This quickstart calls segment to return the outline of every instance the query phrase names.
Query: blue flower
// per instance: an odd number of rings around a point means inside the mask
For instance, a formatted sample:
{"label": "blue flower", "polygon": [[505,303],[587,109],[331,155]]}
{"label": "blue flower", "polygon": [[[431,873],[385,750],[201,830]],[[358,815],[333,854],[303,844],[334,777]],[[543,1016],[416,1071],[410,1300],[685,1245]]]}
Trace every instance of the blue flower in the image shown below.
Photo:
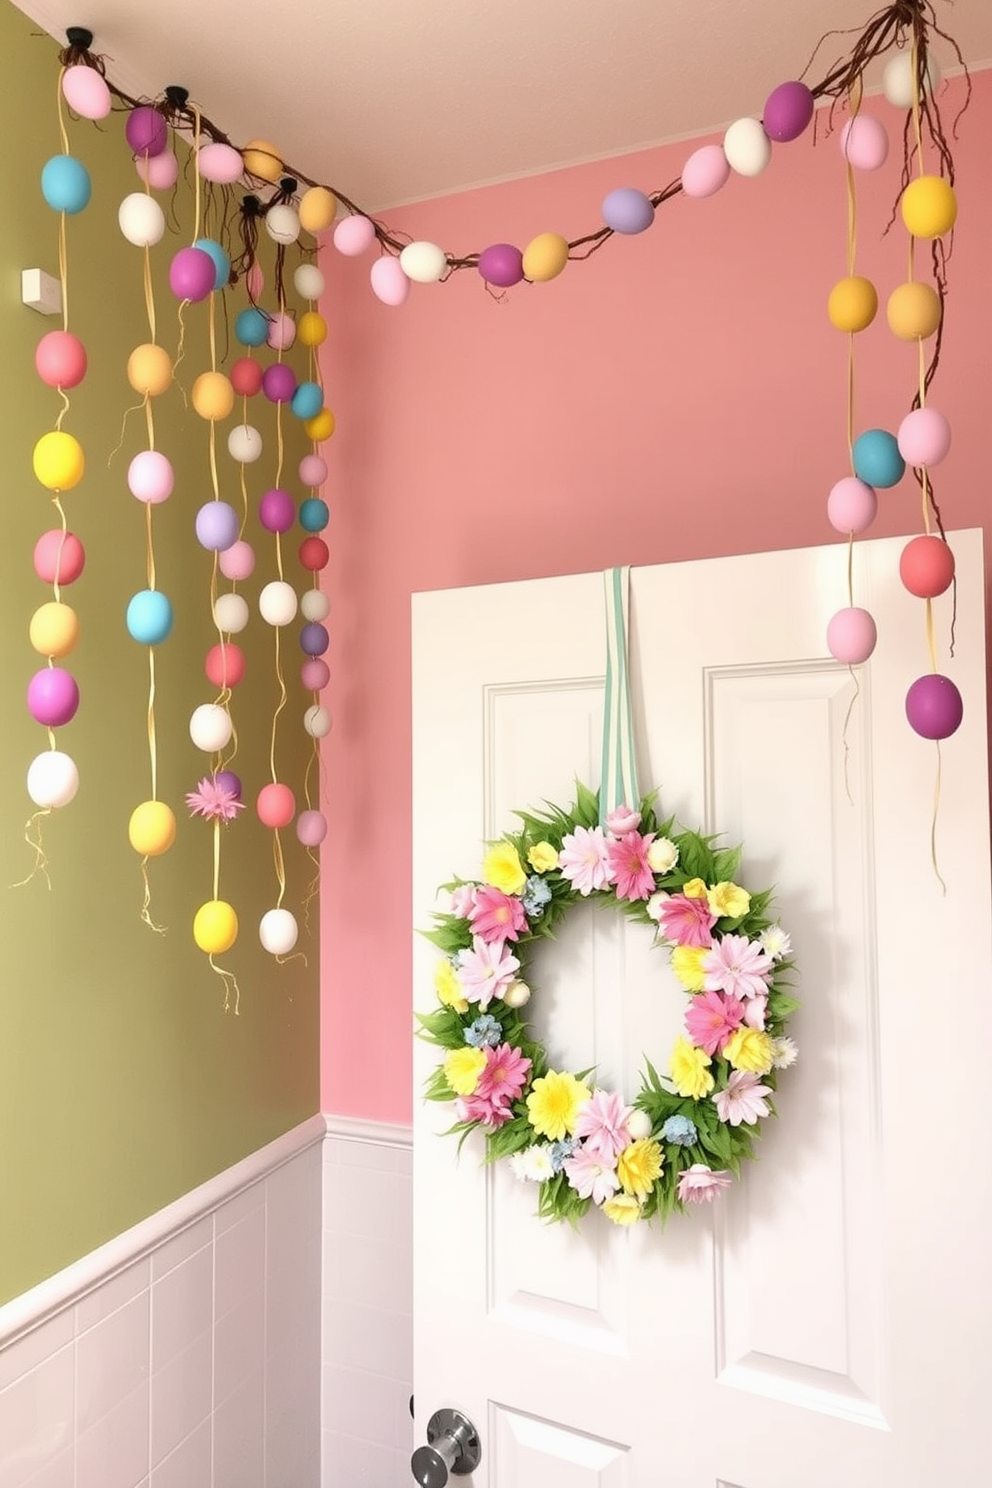
{"label": "blue flower", "polygon": [[697,1129],[692,1120],[682,1115],[673,1115],[666,1120],[662,1128],[661,1135],[664,1140],[679,1146],[692,1146],[697,1140]]}
{"label": "blue flower", "polygon": [[579,1144],[577,1138],[567,1137],[549,1144],[549,1156],[554,1174],[560,1172],[565,1160],[572,1156]]}
{"label": "blue flower", "polygon": [[548,884],[538,876],[531,876],[527,878],[525,890],[522,896],[522,902],[526,914],[532,918],[537,918],[543,913],[543,909],[552,898],[552,891]]}
{"label": "blue flower", "polygon": [[495,1047],[501,1042],[503,1035],[502,1026],[494,1016],[487,1014],[478,1016],[475,1021],[466,1028],[464,1033],[465,1043],[476,1048]]}

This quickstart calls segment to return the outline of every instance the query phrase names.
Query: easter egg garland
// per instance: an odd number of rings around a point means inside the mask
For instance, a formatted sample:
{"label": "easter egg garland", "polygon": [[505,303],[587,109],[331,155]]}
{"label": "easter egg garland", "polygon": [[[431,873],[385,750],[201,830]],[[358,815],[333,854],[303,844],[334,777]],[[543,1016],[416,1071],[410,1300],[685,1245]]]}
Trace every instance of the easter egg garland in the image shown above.
{"label": "easter egg garland", "polygon": [[[637,808],[619,807],[599,826],[599,796],[579,783],[573,806],[515,813],[522,826],[489,846],[479,879],[445,884],[452,903],[425,935],[443,953],[434,970],[439,1009],[418,1016],[421,1037],[446,1053],[425,1084],[427,1099],[454,1103],[456,1119],[450,1130],[463,1140],[480,1130],[488,1162],[507,1159],[519,1178],[537,1183],[539,1217],[576,1223],[593,1207],[619,1225],[669,1216],[673,1210],[712,1199],[737,1177],[772,1106],[778,1072],[794,1062],[797,1051],[785,1028],[798,1003],[788,990],[790,939],[770,916],[770,890],[752,894],[735,882],[741,852],[714,847],[714,839],[657,820],[651,795]],[[534,1038],[521,1011],[531,995],[527,979],[534,947],[552,938],[570,908],[585,898],[609,905],[653,929],[687,995],[685,1034],[677,1039],[662,1073],[647,1059],[638,1093],[628,1105],[622,1093],[598,1086],[594,1068],[575,1074],[557,1068],[552,1053]]]}

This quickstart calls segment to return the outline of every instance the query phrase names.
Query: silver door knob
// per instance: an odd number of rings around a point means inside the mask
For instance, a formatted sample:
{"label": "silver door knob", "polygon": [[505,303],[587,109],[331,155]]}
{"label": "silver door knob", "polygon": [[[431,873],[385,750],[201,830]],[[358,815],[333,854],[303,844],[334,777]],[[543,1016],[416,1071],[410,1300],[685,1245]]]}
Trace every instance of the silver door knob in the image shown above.
{"label": "silver door knob", "polygon": [[445,1488],[449,1474],[466,1475],[473,1471],[481,1459],[481,1446],[478,1434],[472,1422],[458,1411],[448,1408],[437,1411],[429,1420],[427,1430],[428,1445],[416,1448],[411,1460],[411,1468],[415,1482],[422,1488]]}

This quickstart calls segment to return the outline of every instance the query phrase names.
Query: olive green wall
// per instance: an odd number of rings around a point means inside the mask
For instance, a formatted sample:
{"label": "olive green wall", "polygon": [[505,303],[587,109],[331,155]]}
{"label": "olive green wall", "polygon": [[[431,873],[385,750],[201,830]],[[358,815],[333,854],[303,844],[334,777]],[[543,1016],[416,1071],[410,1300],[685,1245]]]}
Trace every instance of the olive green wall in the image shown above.
{"label": "olive green wall", "polygon": [[[158,650],[159,793],[179,817],[179,840],[168,855],[150,863],[154,916],[169,932],[159,937],[140,922],[140,864],[126,837],[130,811],[150,794],[146,734],[147,652],[127,637],[123,615],[132,592],[144,587],[144,507],[126,490],[127,463],[145,444],[143,415],[131,415],[122,448],[107,468],[133,394],[124,376],[128,353],[147,338],[140,255],[118,232],[117,205],[139,186],[118,114],[100,126],[71,120],[70,147],[90,169],[94,190],[90,207],[68,221],[71,328],[88,348],[90,369],[63,427],[80,437],[88,460],[84,481],[65,498],[70,525],[87,545],[87,570],[64,596],[80,613],[82,640],[67,664],[80,682],[82,706],[58,741],[77,761],[82,782],[76,799],[43,825],[53,888],[40,878],[15,889],[34,861],[22,835],[32,808],[24,786],[27,766],[48,740],[25,710],[27,680],[42,663],[28,642],[28,618],[51,595],[32,570],[32,546],[56,516],[30,465],[34,441],[54,425],[60,400],[34,373],[34,348],[44,332],[62,325],[20,305],[20,269],[37,266],[57,275],[57,216],[42,201],[38,175],[45,160],[60,149],[56,115],[57,45],[0,0],[0,53],[4,60],[0,132],[8,141],[0,264],[0,984],[0,1303],[17,1295],[318,1110],[317,914],[299,942],[307,957],[280,966],[258,946],[257,921],[277,900],[271,838],[249,808],[224,838],[221,892],[240,912],[241,937],[221,963],[236,971],[241,991],[240,1016],[223,1013],[223,986],[191,939],[192,914],[211,893],[211,827],[187,816],[182,801],[208,763],[188,738],[189,713],[216,695],[203,675],[203,655],[216,638],[209,617],[210,558],[194,541],[194,512],[210,495],[207,424],[185,409],[178,387],[155,403],[156,443],[177,467],[176,493],[154,512],[159,586],[173,600],[174,634]],[[243,638],[249,670],[232,703],[241,745],[236,762],[249,802],[265,781],[275,689],[272,631],[254,617]],[[307,757],[296,626],[282,635],[290,700],[280,728],[280,775],[299,790]],[[185,191],[178,206],[183,225],[154,250],[160,343],[176,350],[177,306],[164,278],[171,251],[191,240]],[[181,385],[209,366],[205,305],[189,307]],[[297,914],[314,870],[290,830],[284,833],[290,906]],[[253,409],[268,446],[251,470],[251,491],[275,482],[273,407]],[[260,585],[275,576],[272,543],[255,530],[258,566],[244,590],[252,607]],[[223,425],[218,440],[222,498],[241,499]],[[288,432],[287,485],[305,446],[292,428]]]}

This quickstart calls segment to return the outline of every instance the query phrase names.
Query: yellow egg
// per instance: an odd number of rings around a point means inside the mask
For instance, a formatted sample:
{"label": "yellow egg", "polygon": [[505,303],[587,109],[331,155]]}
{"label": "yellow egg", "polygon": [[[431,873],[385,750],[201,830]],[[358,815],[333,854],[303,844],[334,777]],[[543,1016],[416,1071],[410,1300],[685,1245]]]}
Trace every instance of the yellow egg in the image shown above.
{"label": "yellow egg", "polygon": [[195,411],[204,419],[214,421],[229,417],[234,405],[234,389],[226,374],[215,371],[209,371],[199,375],[195,380],[191,392],[191,400]]}
{"label": "yellow egg", "polygon": [[897,337],[907,340],[925,339],[933,335],[940,323],[941,315],[941,302],[937,292],[932,285],[917,281],[908,281],[893,290],[887,302],[887,318],[890,329]]}
{"label": "yellow egg", "polygon": [[324,407],[316,416],[304,422],[304,428],[307,435],[311,440],[320,441],[327,439],[333,434],[336,426],[336,420],[330,408]]}
{"label": "yellow egg", "polygon": [[151,342],[135,347],[128,360],[127,375],[131,387],[140,395],[159,396],[167,391],[173,380],[173,364],[168,352],[163,348]]}
{"label": "yellow egg", "polygon": [[533,282],[547,282],[561,274],[565,268],[568,260],[568,243],[561,235],[551,232],[545,232],[532,239],[523,252],[523,269],[524,277]]}
{"label": "yellow egg", "polygon": [[903,192],[901,204],[902,217],[907,230],[915,237],[925,239],[935,239],[950,231],[955,222],[957,211],[956,197],[953,189],[947,181],[938,176],[926,175],[913,180]]}
{"label": "yellow egg", "polygon": [[222,954],[231,948],[236,940],[238,932],[238,920],[235,910],[228,902],[220,900],[213,900],[203,903],[196,913],[193,926],[193,937],[200,950],[209,955]]}
{"label": "yellow egg", "polygon": [[31,618],[29,629],[30,641],[35,650],[45,657],[64,658],[73,651],[79,640],[79,623],[77,614],[68,604],[50,600],[38,608]]}
{"label": "yellow egg", "polygon": [[40,438],[35,445],[33,455],[33,467],[36,477],[43,486],[54,491],[67,491],[76,486],[84,474],[85,464],[83,449],[73,435],[60,431],[51,431]]}
{"label": "yellow egg", "polygon": [[317,311],[307,311],[299,317],[297,325],[297,337],[301,344],[308,347],[315,347],[323,343],[327,335],[327,324],[325,320]]}
{"label": "yellow egg", "polygon": [[864,277],[853,275],[838,281],[832,289],[828,298],[827,313],[831,323],[836,329],[846,332],[859,332],[871,324],[877,312],[877,293],[873,284]]}
{"label": "yellow egg", "polygon": [[324,186],[313,186],[308,189],[300,199],[298,215],[302,229],[312,233],[317,233],[328,228],[334,220],[337,207],[336,196]]}
{"label": "yellow egg", "polygon": [[142,856],[158,856],[169,850],[175,841],[177,826],[174,814],[169,806],[157,800],[149,800],[136,807],[130,817],[128,830],[129,840],[133,849]]}
{"label": "yellow egg", "polygon": [[269,141],[261,139],[252,139],[245,147],[242,153],[245,170],[256,177],[274,184],[278,182],[286,171],[278,148]]}

